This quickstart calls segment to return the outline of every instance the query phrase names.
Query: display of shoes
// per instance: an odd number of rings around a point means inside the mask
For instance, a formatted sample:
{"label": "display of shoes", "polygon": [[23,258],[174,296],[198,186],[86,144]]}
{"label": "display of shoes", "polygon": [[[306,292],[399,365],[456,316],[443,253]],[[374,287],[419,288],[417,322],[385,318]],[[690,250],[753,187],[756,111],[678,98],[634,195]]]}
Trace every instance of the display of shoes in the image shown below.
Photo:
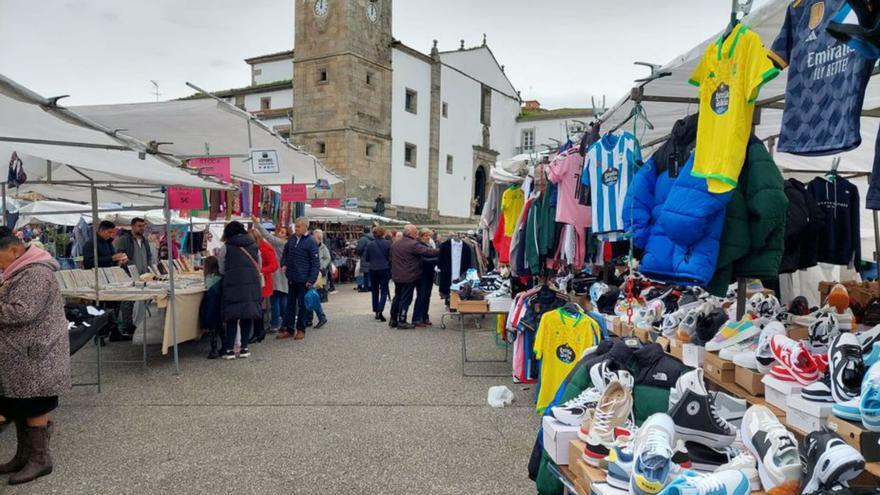
{"label": "display of shoes", "polygon": [[762,317],[774,319],[782,310],[782,307],[778,300],[775,296],[765,294],[760,292],[753,295],[747,302],[747,311],[757,317]]}
{"label": "display of shoes", "polygon": [[740,430],[743,443],[747,449],[755,458],[758,462],[758,469],[763,489],[767,491],[788,483],[795,483],[800,479],[801,467],[796,438],[780,422],[776,415],[765,406],[755,405],[747,410]]}
{"label": "display of shoes", "polygon": [[859,401],[861,420],[865,428],[871,431],[880,431],[880,364],[874,363],[868,370],[862,382],[861,393],[861,397]]}
{"label": "display of shoes", "polygon": [[828,351],[831,341],[840,334],[839,322],[836,315],[831,311],[819,311],[815,316],[814,321],[808,326],[808,338],[811,350],[815,353],[824,353]]}
{"label": "display of shoes", "polygon": [[617,437],[606,459],[608,468],[607,473],[606,482],[610,485],[621,490],[628,490],[631,476],[633,460],[632,437],[627,435]]}
{"label": "display of shoes", "polygon": [[706,350],[710,352],[719,351],[751,339],[760,333],[761,329],[753,324],[751,317],[747,316],[742,321],[728,321],[722,325],[720,329],[717,333],[705,346]]}
{"label": "display of shoes", "polygon": [[760,491],[761,487],[757,466],[757,461],[751,453],[747,452],[742,452],[727,463],[718,467],[715,471],[716,473],[730,470],[739,471],[743,473],[749,481],[750,487],[750,491]]}
{"label": "display of shoes", "polygon": [[803,296],[796,296],[789,305],[788,310],[790,314],[799,316],[808,315],[811,311],[808,300]]}
{"label": "display of shoes", "polygon": [[863,359],[866,367],[870,367],[880,361],[880,342],[875,342],[869,353],[863,353]]}
{"label": "display of shoes", "polygon": [[735,470],[729,470],[713,473],[699,473],[694,471],[686,470],[673,480],[660,494],[665,495],[748,495],[750,491],[750,483],[747,477],[743,472]]}
{"label": "display of shoes", "polygon": [[844,285],[840,284],[836,284],[830,290],[826,298],[826,303],[836,309],[837,313],[843,313],[850,306],[850,299],[848,291]]}
{"label": "display of shoes", "polygon": [[797,380],[791,373],[788,368],[780,364],[776,364],[770,367],[769,375],[779,380],[787,382],[797,382]]}
{"label": "display of shoes", "polygon": [[618,381],[612,381],[604,390],[595,409],[584,421],[577,435],[586,443],[582,458],[589,464],[597,467],[601,465],[608,454],[615,439],[615,432],[624,427],[632,413],[633,400],[630,388]]}
{"label": "display of shoes", "polygon": [[635,437],[633,445],[633,460],[629,491],[630,495],[658,495],[667,484],[673,467],[673,446],[675,442],[675,426],[671,417],[665,414],[659,413],[648,417],[642,425]]}
{"label": "display of shoes", "polygon": [[703,370],[699,368],[681,375],[676,383],[675,388],[680,399],[670,408],[669,413],[675,424],[676,436],[686,441],[698,442],[714,448],[722,448],[730,445],[736,437],[737,430],[719,415],[713,396],[709,394],[705,387]]}
{"label": "display of shoes", "polygon": [[819,495],[880,495],[880,486],[857,486],[851,487],[840,484],[836,484],[830,488],[825,489],[815,492]]}
{"label": "display of shoes", "polygon": [[558,406],[551,408],[550,415],[562,423],[571,426],[577,426],[582,425],[584,417],[587,411],[595,408],[602,394],[609,383],[616,380],[621,382],[631,389],[633,385],[633,378],[628,371],[618,369],[613,361],[608,360],[593,364],[590,370],[590,375],[593,386],[584,390],[577,396]]}
{"label": "display of shoes", "polygon": [[713,307],[711,310],[699,318],[697,323],[696,332],[692,340],[695,344],[704,346],[714,339],[725,324],[729,321],[727,313],[721,307]]}
{"label": "display of shoes", "polygon": [[815,360],[810,353],[802,343],[795,341],[784,335],[773,335],[770,345],[773,356],[800,384],[808,385],[818,379],[819,375],[819,370]]}
{"label": "display of shoes", "polygon": [[740,352],[734,355],[732,359],[731,359],[736,366],[748,369],[753,371],[757,371],[759,366],[756,357],[756,351],[759,343],[755,340],[754,350]]}
{"label": "display of shoes", "polygon": [[696,307],[688,311],[686,315],[682,320],[676,333],[678,340],[685,342],[689,342],[693,339],[697,332],[697,327],[701,318],[707,314],[712,310],[712,306],[707,303],[701,303]]}
{"label": "display of shoes", "polygon": [[779,322],[771,322],[762,329],[755,352],[755,357],[757,369],[760,373],[764,374],[769,373],[771,366],[777,361],[771,349],[771,340],[776,335],[786,335],[786,330],[783,324]]}
{"label": "display of shoes", "polygon": [[842,333],[832,341],[828,354],[829,358],[829,371],[832,396],[836,402],[846,402],[861,395],[861,385],[865,372],[859,341],[855,335],[850,333]]}
{"label": "display of shoes", "polygon": [[859,475],[865,466],[865,460],[857,450],[845,442],[838,434],[825,429],[807,434],[800,448],[800,456],[803,474],[802,493],[806,495],[812,494],[823,488],[827,488],[836,483],[845,483]]}

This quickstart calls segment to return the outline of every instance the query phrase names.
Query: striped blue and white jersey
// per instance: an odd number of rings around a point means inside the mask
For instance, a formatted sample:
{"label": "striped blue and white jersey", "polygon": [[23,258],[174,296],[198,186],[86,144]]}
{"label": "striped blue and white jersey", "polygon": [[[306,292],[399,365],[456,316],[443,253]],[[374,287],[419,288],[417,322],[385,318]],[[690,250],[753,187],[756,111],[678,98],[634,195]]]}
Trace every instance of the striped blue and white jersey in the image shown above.
{"label": "striped blue and white jersey", "polygon": [[609,241],[625,239],[624,225],[622,217],[624,202],[634,175],[637,164],[642,160],[640,147],[634,136],[628,132],[605,135],[588,149],[585,156],[584,169],[581,178],[583,185],[590,187],[592,211],[592,231],[600,239]]}

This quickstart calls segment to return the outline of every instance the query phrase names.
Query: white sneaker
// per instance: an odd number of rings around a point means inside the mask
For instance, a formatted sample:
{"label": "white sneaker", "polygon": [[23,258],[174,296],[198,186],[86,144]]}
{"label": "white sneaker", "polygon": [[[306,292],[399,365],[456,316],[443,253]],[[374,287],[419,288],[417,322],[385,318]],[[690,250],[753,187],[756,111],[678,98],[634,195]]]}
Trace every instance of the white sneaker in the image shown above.
{"label": "white sneaker", "polygon": [[673,468],[672,458],[674,454],[675,436],[675,428],[672,418],[666,414],[659,413],[651,416],[645,421],[636,436],[633,445],[633,460],[629,491],[633,495],[657,495],[668,483],[669,476]]}
{"label": "white sneaker", "polygon": [[764,327],[759,337],[758,345],[755,351],[755,357],[758,371],[762,374],[767,374],[774,363],[776,365],[776,360],[771,350],[771,341],[773,336],[778,335],[785,335],[786,331],[784,325],[779,322],[771,322]]}
{"label": "white sneaker", "polygon": [[757,461],[751,453],[747,452],[743,452],[735,457],[728,463],[718,467],[715,471],[716,473],[730,470],[741,471],[748,478],[750,485],[750,491],[759,491],[761,487],[757,466]]}
{"label": "white sneaker", "polygon": [[[758,371],[758,364],[755,351],[748,351],[737,354],[733,357],[733,361],[735,365],[740,367],[749,369],[754,371]],[[757,344],[755,348],[757,350]]]}
{"label": "white sneaker", "polygon": [[753,354],[757,348],[757,338],[753,338],[746,341],[723,348],[719,352],[719,357],[724,360],[733,361],[737,355],[749,352]]}
{"label": "white sneaker", "polygon": [[662,495],[748,495],[750,486],[746,474],[735,470],[727,470],[708,474],[687,470],[673,480],[662,493]]}
{"label": "white sneaker", "polygon": [[764,406],[756,405],[747,410],[743,420],[741,431],[742,440],[748,450],[758,462],[758,472],[764,490],[768,491],[789,481],[798,481],[801,476],[801,465],[796,438],[780,422],[776,415]]}

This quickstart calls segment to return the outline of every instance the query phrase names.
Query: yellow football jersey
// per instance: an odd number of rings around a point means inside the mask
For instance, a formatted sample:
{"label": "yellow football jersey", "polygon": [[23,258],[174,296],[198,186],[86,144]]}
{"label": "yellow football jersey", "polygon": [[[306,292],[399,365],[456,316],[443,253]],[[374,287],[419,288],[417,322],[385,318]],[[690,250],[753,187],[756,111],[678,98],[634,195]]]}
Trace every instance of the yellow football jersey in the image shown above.
{"label": "yellow football jersey", "polygon": [[773,65],[759,36],[742,23],[736,25],[726,39],[720,38],[714,43],[709,45],[701,61],[688,81],[699,88],[700,110],[694,164],[692,171],[693,176],[707,178],[709,192],[724,193],[736,187],[739,175],[744,162],[753,119],[754,105],[761,87],[779,74],[779,70]]}

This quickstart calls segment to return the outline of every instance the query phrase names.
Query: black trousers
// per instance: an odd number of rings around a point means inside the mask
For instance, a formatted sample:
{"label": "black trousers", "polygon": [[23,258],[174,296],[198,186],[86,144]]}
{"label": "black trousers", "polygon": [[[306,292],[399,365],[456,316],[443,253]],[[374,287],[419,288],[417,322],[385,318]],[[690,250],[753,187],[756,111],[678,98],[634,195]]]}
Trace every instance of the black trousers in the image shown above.
{"label": "black trousers", "polygon": [[372,308],[374,313],[383,313],[389,293],[390,269],[385,269],[383,270],[371,270],[369,274],[371,278]]}
{"label": "black trousers", "polygon": [[418,282],[404,283],[395,282],[395,294],[392,301],[390,317],[392,322],[406,322],[408,310],[413,298],[414,289]]}
{"label": "black trousers", "polygon": [[226,338],[224,342],[224,350],[228,353],[233,351],[237,332],[240,326],[241,334],[241,350],[248,349],[252,327],[253,327],[253,320],[238,320],[234,319],[226,321]]}
{"label": "black trousers", "polygon": [[423,275],[421,280],[417,283],[416,292],[416,296],[412,319],[414,323],[430,321],[428,313],[430,305],[430,298],[433,287],[433,271],[432,273]]}
{"label": "black trousers", "polygon": [[307,314],[305,306],[304,297],[307,290],[305,282],[289,282],[287,313],[286,323],[288,327],[287,330],[292,331],[295,329],[301,331],[305,331],[305,326]]}

